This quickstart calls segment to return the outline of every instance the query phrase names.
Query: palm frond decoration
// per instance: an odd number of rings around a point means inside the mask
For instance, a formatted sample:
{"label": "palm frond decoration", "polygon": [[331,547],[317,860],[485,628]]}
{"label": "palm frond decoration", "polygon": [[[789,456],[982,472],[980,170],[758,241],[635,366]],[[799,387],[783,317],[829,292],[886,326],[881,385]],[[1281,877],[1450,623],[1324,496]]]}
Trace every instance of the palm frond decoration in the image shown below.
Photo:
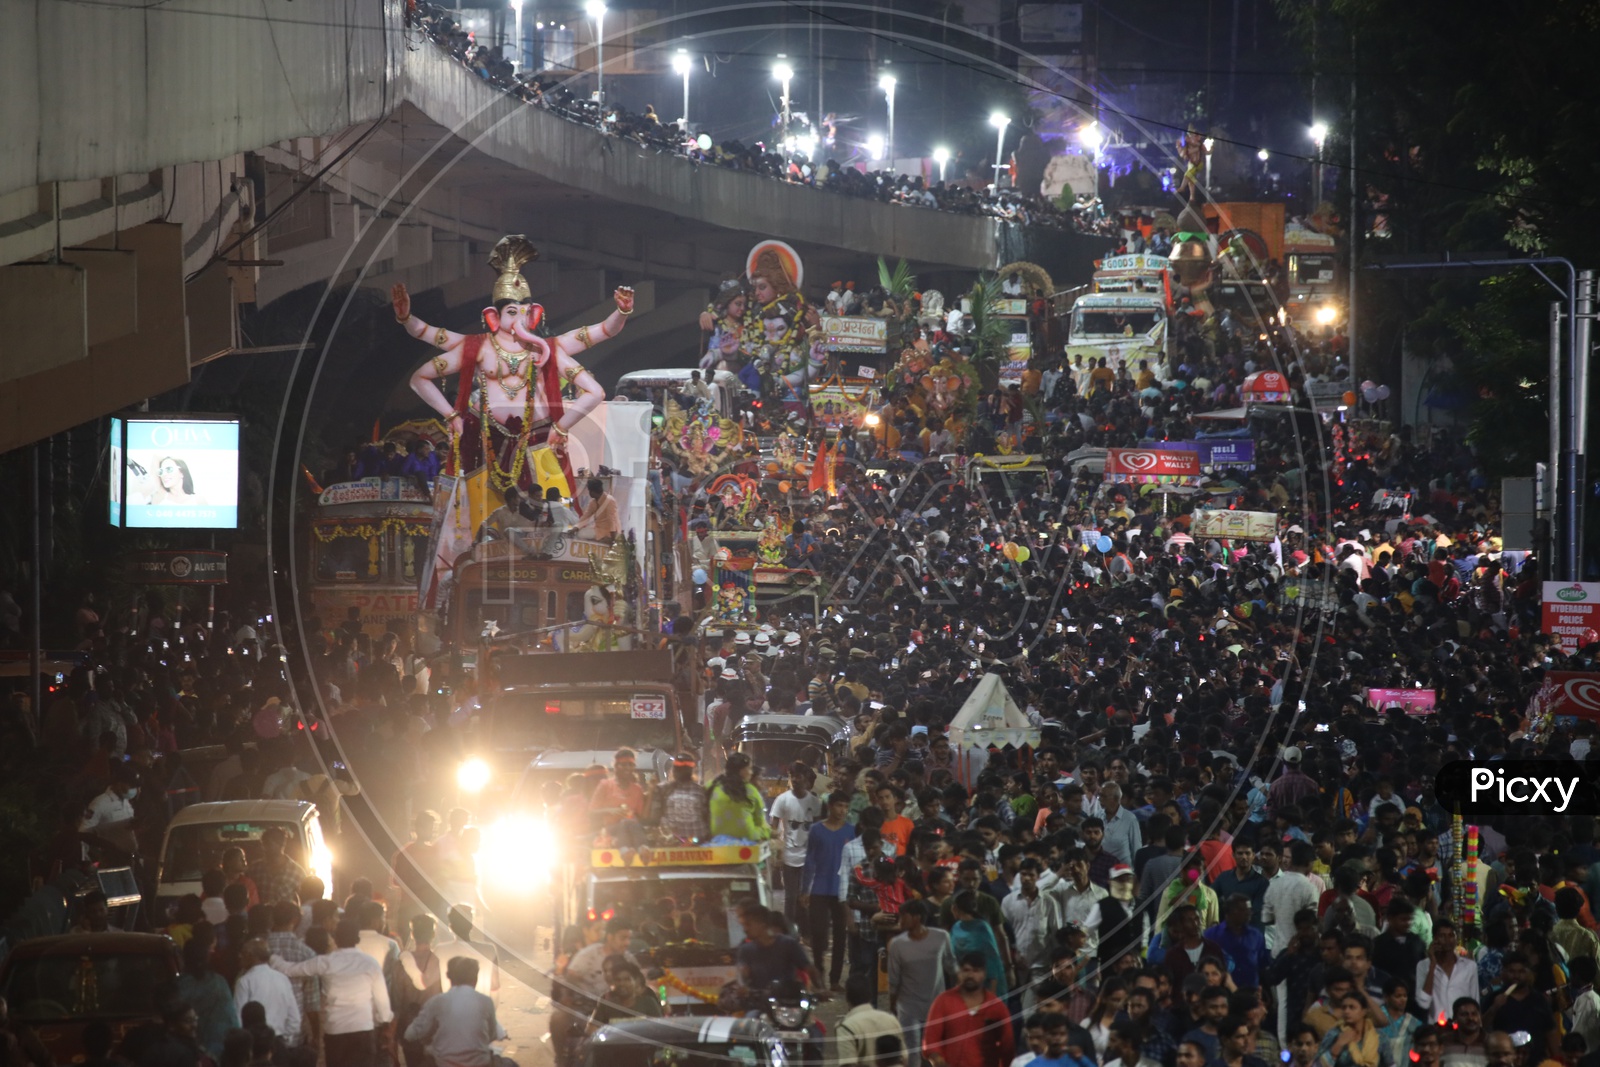
{"label": "palm frond decoration", "polygon": [[916,291],[916,277],[911,272],[908,262],[901,258],[891,272],[884,258],[880,256],[877,261],[879,284],[889,296],[898,301],[904,301],[913,296]]}
{"label": "palm frond decoration", "polygon": [[972,361],[979,365],[998,365],[1011,336],[1011,323],[1000,317],[1000,302],[1004,299],[999,278],[994,275],[983,275],[977,280],[968,294],[971,310],[967,317],[969,324],[967,336],[972,345]]}

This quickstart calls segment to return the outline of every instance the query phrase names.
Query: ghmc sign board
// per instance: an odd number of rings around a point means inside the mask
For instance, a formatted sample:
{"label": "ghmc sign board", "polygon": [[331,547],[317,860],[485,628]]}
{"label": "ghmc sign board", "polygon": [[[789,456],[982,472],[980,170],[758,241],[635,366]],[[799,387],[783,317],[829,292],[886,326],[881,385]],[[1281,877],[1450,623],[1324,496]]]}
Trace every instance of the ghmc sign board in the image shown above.
{"label": "ghmc sign board", "polygon": [[1572,653],[1594,638],[1587,636],[1592,632],[1600,633],[1600,583],[1564,582],[1543,582],[1542,591],[1541,632],[1558,637],[1564,652]]}

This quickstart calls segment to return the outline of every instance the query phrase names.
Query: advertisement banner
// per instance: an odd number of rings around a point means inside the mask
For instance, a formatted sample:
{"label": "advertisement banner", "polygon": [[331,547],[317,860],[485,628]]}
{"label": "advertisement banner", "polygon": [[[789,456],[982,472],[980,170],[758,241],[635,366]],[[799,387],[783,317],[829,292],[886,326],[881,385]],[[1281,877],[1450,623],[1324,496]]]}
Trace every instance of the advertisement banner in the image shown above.
{"label": "advertisement banner", "polygon": [[1128,449],[1107,449],[1104,471],[1107,481],[1128,480],[1150,480],[1172,478],[1197,478],[1202,474],[1200,459],[1197,453],[1188,450]]}
{"label": "advertisement banner", "polygon": [[836,380],[829,383],[809,386],[812,425],[837,430],[859,426],[871,407],[874,395],[870,386],[851,387]]}
{"label": "advertisement banner", "polygon": [[1551,671],[1545,677],[1555,688],[1552,712],[1553,716],[1600,720],[1600,672]]}
{"label": "advertisement banner", "polygon": [[863,352],[882,353],[887,347],[888,327],[886,319],[868,316],[824,316],[821,320],[824,350],[832,352]]}
{"label": "advertisement banner", "polygon": [[374,477],[334,484],[323,490],[318,500],[319,507],[356,503],[385,502],[409,502],[431,504],[433,497],[413,478],[387,477]]}
{"label": "advertisement banner", "polygon": [[1435,690],[1429,689],[1369,688],[1367,692],[1367,700],[1372,707],[1382,710],[1398,704],[1407,715],[1427,715],[1435,713],[1437,696]]}
{"label": "advertisement banner", "polygon": [[1196,442],[1206,447],[1204,463],[1215,468],[1255,469],[1254,441],[1250,439],[1233,439]]}
{"label": "advertisement banner", "polygon": [[124,445],[124,526],[128,528],[229,529],[237,528],[240,430],[237,417],[126,416]]}
{"label": "advertisement banner", "polygon": [[108,485],[109,523],[115,527],[121,527],[123,519],[123,481],[125,470],[123,459],[123,423],[121,419],[113,417],[110,421],[110,435]]}
{"label": "advertisement banner", "polygon": [[1200,458],[1201,465],[1216,468],[1241,469],[1255,469],[1254,440],[1246,438],[1196,441],[1162,441],[1161,445],[1163,449],[1194,451]]}
{"label": "advertisement banner", "polygon": [[1581,648],[1583,635],[1591,629],[1600,629],[1600,583],[1571,583],[1546,581],[1542,588],[1542,632],[1559,637],[1563,652],[1570,654]]}
{"label": "advertisement banner", "polygon": [[1021,383],[1031,357],[1031,344],[1025,342],[1009,344],[1006,348],[1005,358],[1001,364],[998,376],[999,383],[1006,386]]}
{"label": "advertisement banner", "polygon": [[191,551],[144,551],[131,553],[126,562],[126,576],[128,581],[139,584],[227,584],[227,553],[223,551],[195,550]]}
{"label": "advertisement banner", "polygon": [[1190,535],[1197,539],[1208,538],[1261,541],[1270,542],[1277,536],[1279,516],[1275,513],[1220,509],[1199,509],[1193,512]]}

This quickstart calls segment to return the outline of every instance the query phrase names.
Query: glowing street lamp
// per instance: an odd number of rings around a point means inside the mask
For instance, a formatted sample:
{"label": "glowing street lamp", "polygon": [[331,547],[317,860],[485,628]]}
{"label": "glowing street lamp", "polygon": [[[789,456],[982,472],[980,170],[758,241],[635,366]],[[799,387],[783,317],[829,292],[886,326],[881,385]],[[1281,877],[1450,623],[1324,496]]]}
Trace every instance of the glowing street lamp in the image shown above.
{"label": "glowing street lamp", "polygon": [[604,106],[603,77],[603,22],[607,9],[604,0],[585,0],[585,14],[594,21],[596,48],[596,101],[603,110]]}
{"label": "glowing street lamp", "polygon": [[1204,186],[1206,192],[1210,193],[1210,182],[1212,154],[1215,142],[1213,138],[1207,136],[1202,142],[1205,153]]}
{"label": "glowing street lamp", "polygon": [[1326,122],[1317,121],[1312,124],[1308,132],[1316,150],[1316,157],[1312,168],[1313,178],[1313,188],[1310,208],[1314,211],[1322,193],[1322,151],[1329,132]]}
{"label": "glowing street lamp", "polygon": [[1104,143],[1105,137],[1103,129],[1099,126],[1097,121],[1092,121],[1080,129],[1079,138],[1081,145],[1092,154],[1097,155]]}
{"label": "glowing street lamp", "polygon": [[997,128],[997,139],[994,189],[998,192],[1000,185],[1000,174],[1005,165],[1002,157],[1005,132],[1011,120],[1004,113],[996,111],[990,115],[989,123]]}
{"label": "glowing street lamp", "polygon": [[934,148],[932,157],[939,167],[939,179],[942,184],[945,180],[946,176],[946,166],[951,156],[949,149],[942,146]]}
{"label": "glowing street lamp", "polygon": [[892,168],[896,157],[894,153],[895,136],[895,91],[897,80],[892,73],[885,72],[881,76],[878,83],[880,89],[886,93],[888,125],[887,144],[887,154]]}
{"label": "glowing street lamp", "polygon": [[866,146],[870,160],[876,162],[884,158],[886,146],[885,138],[880,134],[873,133],[868,135],[866,142]]}
{"label": "glowing street lamp", "polygon": [[513,56],[513,70],[521,70],[523,66],[523,33],[522,22],[523,0],[511,0],[511,5],[514,11],[514,23],[515,45]]}
{"label": "glowing street lamp", "polygon": [[773,77],[781,83],[782,87],[781,105],[782,109],[782,137],[787,138],[790,119],[790,84],[794,75],[793,68],[786,60],[786,56],[780,53],[772,69]]}
{"label": "glowing street lamp", "polygon": [[672,69],[683,78],[683,97],[682,120],[686,133],[688,129],[689,117],[690,74],[692,69],[692,59],[685,49],[678,49],[672,59]]}

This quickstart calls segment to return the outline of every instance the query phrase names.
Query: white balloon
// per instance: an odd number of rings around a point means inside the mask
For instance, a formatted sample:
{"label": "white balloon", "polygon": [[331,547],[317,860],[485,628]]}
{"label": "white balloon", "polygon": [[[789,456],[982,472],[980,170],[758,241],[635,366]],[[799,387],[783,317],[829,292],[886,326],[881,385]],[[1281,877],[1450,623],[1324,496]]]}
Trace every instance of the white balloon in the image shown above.
{"label": "white balloon", "polygon": [[1391,390],[1389,386],[1385,385],[1379,385],[1376,391],[1377,399],[1381,401],[1389,398],[1391,394]]}
{"label": "white balloon", "polygon": [[1365,400],[1369,403],[1377,402],[1378,396],[1378,387],[1368,384],[1363,387],[1362,394]]}

